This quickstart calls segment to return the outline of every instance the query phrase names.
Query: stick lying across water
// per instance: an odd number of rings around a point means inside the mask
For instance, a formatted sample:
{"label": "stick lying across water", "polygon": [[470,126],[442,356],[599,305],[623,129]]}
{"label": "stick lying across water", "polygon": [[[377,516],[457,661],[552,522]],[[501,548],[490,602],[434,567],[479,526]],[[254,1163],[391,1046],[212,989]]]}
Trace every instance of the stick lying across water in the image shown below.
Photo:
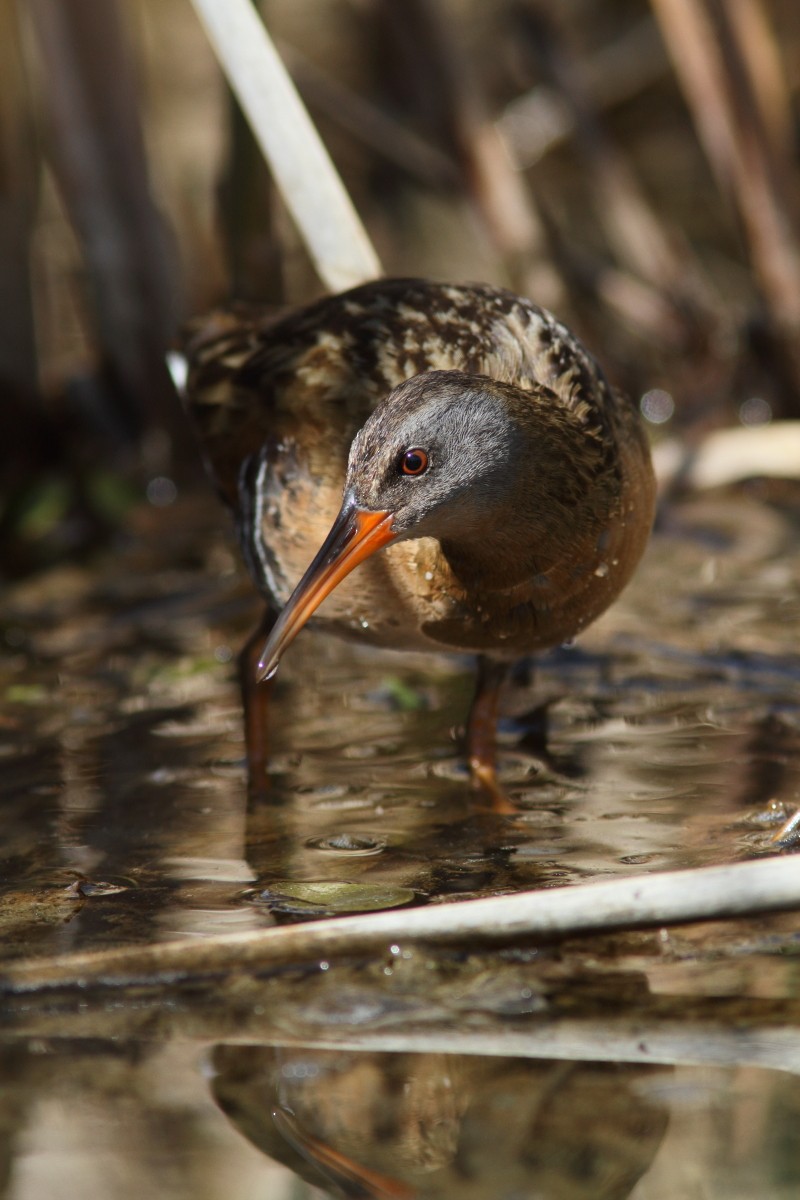
{"label": "stick lying across water", "polygon": [[338,956],[381,952],[392,945],[424,942],[472,947],[534,939],[562,939],[569,936],[756,915],[800,908],[800,859],[789,855],[724,866],[662,873],[468,901],[330,919],[251,932],[60,956],[8,964],[0,975],[0,992],[26,992],[94,984],[119,988],[134,983],[168,983],[237,971],[257,971],[280,965],[312,963]]}

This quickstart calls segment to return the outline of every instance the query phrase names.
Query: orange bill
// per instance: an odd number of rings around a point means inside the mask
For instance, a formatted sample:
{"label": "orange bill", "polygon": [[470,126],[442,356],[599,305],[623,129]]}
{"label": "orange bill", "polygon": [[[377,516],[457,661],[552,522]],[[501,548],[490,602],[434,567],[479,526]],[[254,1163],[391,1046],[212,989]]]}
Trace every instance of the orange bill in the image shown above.
{"label": "orange bill", "polygon": [[320,604],[357,565],[392,540],[395,535],[392,529],[393,513],[385,511],[373,512],[357,508],[352,502],[345,502],[325,541],[279,616],[264,647],[258,666],[258,680],[265,681],[276,673],[281,656]]}
{"label": "orange bill", "polygon": [[418,1192],[403,1181],[379,1173],[349,1157],[302,1128],[293,1112],[282,1108],[272,1110],[273,1121],[287,1142],[308,1161],[313,1164],[348,1196],[363,1195],[374,1200],[414,1200]]}

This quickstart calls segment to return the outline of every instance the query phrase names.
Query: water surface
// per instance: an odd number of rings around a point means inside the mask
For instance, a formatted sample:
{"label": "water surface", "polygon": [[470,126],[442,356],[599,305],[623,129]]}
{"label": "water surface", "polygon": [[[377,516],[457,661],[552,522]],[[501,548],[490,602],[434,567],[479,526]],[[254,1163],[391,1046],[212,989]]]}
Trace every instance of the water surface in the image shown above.
{"label": "water surface", "polygon": [[[0,954],[8,960],[258,928],[304,916],[280,891],[286,884],[360,883],[420,904],[793,852],[772,843],[775,830],[800,805],[797,494],[753,486],[670,506],[636,580],[621,602],[576,645],[547,655],[507,696],[501,776],[519,812],[510,818],[481,811],[467,787],[459,736],[473,684],[469,661],[375,653],[306,630],[288,653],[280,673],[269,798],[248,801],[234,657],[258,613],[212,501],[190,499],[138,514],[125,540],[88,567],[62,567],[8,589],[2,615],[0,751],[4,829]],[[267,1197],[281,1200],[322,1195],[452,1197],[790,1197],[800,1185],[797,920],[782,916],[483,953],[388,946],[380,960],[303,964],[286,973],[127,990],[3,998],[2,1194],[17,1200],[61,1196]]]}

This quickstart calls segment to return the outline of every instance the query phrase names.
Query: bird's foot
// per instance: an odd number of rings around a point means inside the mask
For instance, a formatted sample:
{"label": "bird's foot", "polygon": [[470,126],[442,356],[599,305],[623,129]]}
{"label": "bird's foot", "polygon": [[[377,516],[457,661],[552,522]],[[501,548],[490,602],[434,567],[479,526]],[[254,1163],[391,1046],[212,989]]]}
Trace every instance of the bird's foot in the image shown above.
{"label": "bird's foot", "polygon": [[473,756],[469,761],[470,777],[473,788],[481,793],[488,800],[490,811],[497,814],[505,815],[516,814],[519,810],[507,796],[499,783],[494,763]]}

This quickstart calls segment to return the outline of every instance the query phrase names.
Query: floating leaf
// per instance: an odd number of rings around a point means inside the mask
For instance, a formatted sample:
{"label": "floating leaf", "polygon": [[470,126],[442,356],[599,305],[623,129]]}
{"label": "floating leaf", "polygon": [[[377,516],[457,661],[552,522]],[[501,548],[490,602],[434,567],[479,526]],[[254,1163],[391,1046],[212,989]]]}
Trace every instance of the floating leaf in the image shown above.
{"label": "floating leaf", "polygon": [[397,907],[413,903],[416,898],[415,892],[409,888],[373,883],[359,883],[347,881],[275,881],[257,898],[277,911],[287,913],[315,913],[319,915],[353,912],[367,912]]}

